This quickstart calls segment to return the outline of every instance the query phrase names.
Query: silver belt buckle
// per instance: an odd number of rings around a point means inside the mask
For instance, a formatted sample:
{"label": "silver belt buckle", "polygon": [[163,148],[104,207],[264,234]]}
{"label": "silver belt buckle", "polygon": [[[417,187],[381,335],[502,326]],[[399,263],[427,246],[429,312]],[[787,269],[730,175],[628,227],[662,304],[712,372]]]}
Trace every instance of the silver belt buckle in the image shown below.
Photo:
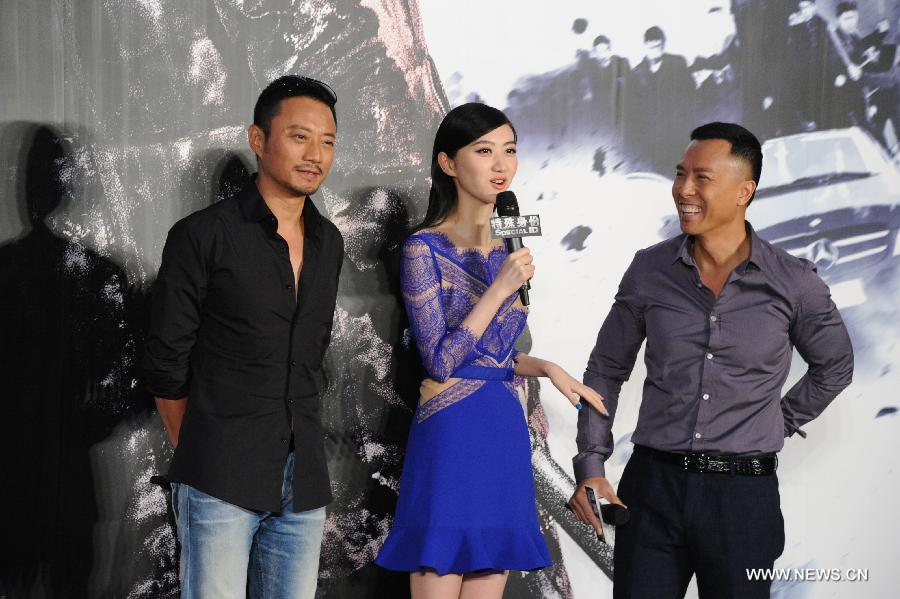
{"label": "silver belt buckle", "polygon": [[763,468],[761,460],[757,458],[751,458],[750,463],[751,469],[754,475],[758,476],[762,474]]}

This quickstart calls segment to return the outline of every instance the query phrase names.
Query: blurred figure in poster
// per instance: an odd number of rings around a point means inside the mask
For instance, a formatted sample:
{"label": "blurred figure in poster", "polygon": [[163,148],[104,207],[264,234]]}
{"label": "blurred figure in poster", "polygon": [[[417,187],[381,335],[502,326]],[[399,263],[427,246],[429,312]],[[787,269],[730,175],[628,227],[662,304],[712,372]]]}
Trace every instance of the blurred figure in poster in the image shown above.
{"label": "blurred figure in poster", "polygon": [[900,152],[900,142],[898,134],[900,130],[900,53],[896,43],[890,43],[887,38],[890,28],[889,20],[881,20],[873,32],[862,39],[863,55],[866,61],[863,67],[863,79],[869,87],[868,106],[868,116],[878,137],[894,157]]}
{"label": "blurred figure in poster", "polygon": [[[831,29],[837,53],[847,71],[838,73],[835,80],[834,108],[839,112],[845,112],[848,117],[846,124],[867,125],[866,104],[869,90],[864,79],[864,69],[870,62],[862,45],[862,39],[859,33],[859,11],[856,1],[843,1],[836,6],[836,27]],[[835,121],[839,122],[840,115],[836,115]]]}
{"label": "blurred figure in poster", "polygon": [[396,517],[375,563],[389,570],[409,572],[412,599],[502,598],[509,570],[537,570],[552,565],[538,521],[528,428],[514,382],[516,376],[545,376],[576,407],[580,399],[600,412],[605,412],[600,396],[555,364],[516,350],[514,344],[526,326],[527,311],[518,290],[535,272],[532,257],[527,247],[510,253],[491,234],[490,220],[498,194],[508,189],[517,170],[516,133],[505,114],[484,104],[468,103],[451,110],[437,129],[432,157],[432,185],[426,217],[402,245],[400,285],[412,332],[426,371],[404,461]]}
{"label": "blurred figure in poster", "polygon": [[648,162],[648,167],[658,172],[667,172],[675,158],[680,144],[679,136],[685,122],[691,122],[695,87],[686,59],[682,56],[666,53],[666,34],[657,26],[652,26],[644,32],[645,57],[633,70],[627,109],[632,112],[629,118],[628,136],[637,144],[637,153]]}
{"label": "blurred figure in poster", "polygon": [[897,153],[897,139],[898,111],[900,111],[900,94],[898,94],[898,56],[895,44],[887,43],[886,38],[890,30],[889,20],[881,20],[872,32],[864,37],[859,32],[860,15],[856,2],[841,2],[836,10],[838,24],[835,34],[843,49],[849,64],[848,70],[852,70],[852,75],[857,76],[865,102],[865,110],[868,123],[874,134],[893,155]]}
{"label": "blurred figure in poster", "polygon": [[697,85],[697,107],[699,112],[719,120],[742,120],[743,112],[737,82],[737,75],[735,65],[740,48],[739,40],[735,36],[721,54],[709,57],[699,57],[695,60],[690,69]]}
{"label": "blurred figure in poster", "polygon": [[782,91],[782,97],[791,99],[792,112],[789,116],[791,123],[786,133],[804,132],[862,124],[861,101],[862,94],[858,82],[861,76],[858,67],[844,57],[845,53],[826,20],[818,14],[815,2],[808,0],[800,0],[797,4],[797,10],[789,16],[788,52],[791,57],[789,76],[784,80],[788,88]]}
{"label": "blurred figure in poster", "polygon": [[[793,69],[793,58],[788,52],[789,17],[795,8],[789,0],[737,0],[734,5],[736,38],[733,44],[737,83],[740,89],[743,120],[764,139],[785,134],[790,117],[793,113],[790,75]],[[712,116],[704,110],[700,111],[707,119]]]}
{"label": "blurred figure in poster", "polygon": [[616,146],[620,143],[624,127],[624,102],[630,83],[631,68],[627,59],[614,53],[610,39],[605,35],[599,35],[593,41],[591,56],[594,65],[591,96],[592,100],[591,110],[595,120],[597,132],[606,144]]}
{"label": "blurred figure in poster", "polygon": [[568,73],[568,92],[564,98],[566,109],[567,120],[565,126],[564,136],[591,134],[596,131],[599,123],[598,115],[592,110],[595,90],[594,83],[596,76],[597,66],[593,60],[591,53],[585,49],[577,49],[574,63]]}
{"label": "blurred figure in poster", "polygon": [[[618,527],[614,556],[614,598],[682,598],[692,577],[696,573],[700,599],[731,597],[769,599],[770,581],[750,579],[747,568],[771,568],[784,547],[784,528],[776,473],[778,453],[789,435],[805,435],[799,428],[818,416],[852,380],[853,356],[849,335],[825,285],[811,262],[797,258],[759,238],[744,216],[754,196],[763,166],[760,141],[742,126],[726,123],[712,123],[696,128],[677,168],[672,194],[683,234],[638,252],[621,281],[615,301],[599,333],[585,372],[584,382],[604,396],[610,416],[586,408],[579,414],[575,471],[578,484],[570,502],[579,519],[599,529],[584,488],[630,509],[630,522]],[[614,449],[611,428],[622,384],[629,378],[645,338],[647,375],[631,455],[616,491],[606,478],[605,463]],[[795,346],[808,366],[806,374],[782,396],[781,389],[789,373]]]}
{"label": "blurred figure in poster", "polygon": [[728,7],[726,2],[720,3],[711,2],[706,11],[709,18],[718,21],[723,27],[732,26],[734,30],[722,37],[721,41],[714,54],[707,52],[698,54],[690,68],[696,86],[696,111],[708,119],[720,121],[743,121],[743,108],[738,76],[743,45],[739,36],[733,7]]}

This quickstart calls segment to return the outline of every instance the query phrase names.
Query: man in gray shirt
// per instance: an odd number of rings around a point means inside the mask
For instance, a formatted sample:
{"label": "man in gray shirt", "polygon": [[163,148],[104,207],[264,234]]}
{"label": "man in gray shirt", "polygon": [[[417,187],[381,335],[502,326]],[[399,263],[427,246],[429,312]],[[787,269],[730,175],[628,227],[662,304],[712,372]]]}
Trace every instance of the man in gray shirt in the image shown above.
{"label": "man in gray shirt", "polygon": [[[693,573],[697,575],[700,598],[769,597],[769,582],[748,580],[747,568],[770,568],[784,548],[784,529],[775,470],[784,439],[813,419],[852,381],[853,357],[849,336],[827,288],[811,262],[795,257],[759,238],[744,217],[762,173],[762,152],[756,136],[737,124],[711,123],[695,129],[676,172],[672,191],[683,234],[638,252],[622,279],[612,308],[600,330],[583,380],[605,398],[609,418],[590,408],[580,411],[574,467],[578,485],[569,503],[580,519],[601,530],[585,496],[586,485],[610,502],[627,504],[631,522],[618,528],[614,558],[614,596],[618,598],[682,598]],[[622,383],[628,379],[645,337],[647,372],[637,426],[632,438],[635,447],[616,492],[605,477],[604,463],[613,451],[611,428]],[[794,346],[809,366],[807,372],[783,397],[780,392],[789,372]]]}

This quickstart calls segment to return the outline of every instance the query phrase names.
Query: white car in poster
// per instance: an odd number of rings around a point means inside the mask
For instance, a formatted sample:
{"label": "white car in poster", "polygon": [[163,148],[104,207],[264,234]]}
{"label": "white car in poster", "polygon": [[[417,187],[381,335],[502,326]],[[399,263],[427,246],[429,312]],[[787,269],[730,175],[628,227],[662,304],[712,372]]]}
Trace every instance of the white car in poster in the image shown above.
{"label": "white car in poster", "polygon": [[872,299],[895,301],[887,296],[891,287],[896,285],[898,257],[900,253],[900,171],[880,145],[864,130],[855,127],[788,136],[769,140],[763,145],[764,165],[760,189],[747,214],[761,236],[791,253],[816,263],[819,273],[830,285],[836,302],[843,308]]}

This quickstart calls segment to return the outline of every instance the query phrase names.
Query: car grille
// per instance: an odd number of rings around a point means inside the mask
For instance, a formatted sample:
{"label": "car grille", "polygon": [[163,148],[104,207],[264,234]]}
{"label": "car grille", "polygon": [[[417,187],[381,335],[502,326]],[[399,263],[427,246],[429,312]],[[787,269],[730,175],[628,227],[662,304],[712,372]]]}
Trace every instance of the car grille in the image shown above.
{"label": "car grille", "polygon": [[822,277],[847,273],[854,269],[861,268],[879,261],[886,257],[890,252],[894,242],[894,232],[889,228],[880,224],[862,224],[852,226],[774,238],[770,237],[769,241],[794,255],[815,262]]}

